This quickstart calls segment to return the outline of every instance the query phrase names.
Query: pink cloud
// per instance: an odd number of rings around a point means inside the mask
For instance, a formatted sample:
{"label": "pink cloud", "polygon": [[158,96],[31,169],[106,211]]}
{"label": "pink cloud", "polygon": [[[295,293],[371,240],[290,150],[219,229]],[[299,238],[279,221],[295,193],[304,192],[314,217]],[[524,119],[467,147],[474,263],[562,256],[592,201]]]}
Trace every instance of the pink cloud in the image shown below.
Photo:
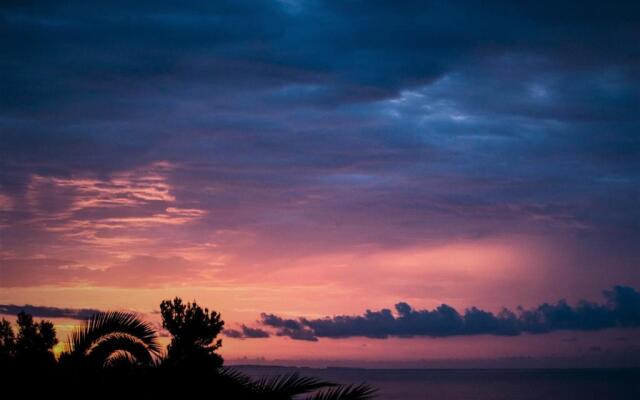
{"label": "pink cloud", "polygon": [[160,287],[170,285],[183,285],[189,283],[200,283],[206,278],[209,266],[193,262],[180,257],[133,256],[127,259],[107,267],[84,265],[76,261],[42,258],[20,259],[5,259],[0,266],[0,287],[22,287],[46,285],[61,286],[88,285],[93,286],[120,287]]}

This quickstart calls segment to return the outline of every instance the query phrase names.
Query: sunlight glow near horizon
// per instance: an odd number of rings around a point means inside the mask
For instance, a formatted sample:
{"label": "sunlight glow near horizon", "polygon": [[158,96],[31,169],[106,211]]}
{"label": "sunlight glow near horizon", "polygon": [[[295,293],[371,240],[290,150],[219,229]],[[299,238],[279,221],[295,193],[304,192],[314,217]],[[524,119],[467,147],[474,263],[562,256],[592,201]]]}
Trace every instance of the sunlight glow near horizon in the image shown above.
{"label": "sunlight glow near horizon", "polygon": [[[243,322],[252,327],[262,311],[290,317],[318,317],[345,314],[359,314],[365,310],[390,307],[398,301],[406,301],[418,308],[433,308],[444,302],[461,310],[476,305],[498,312],[502,307],[529,306],[549,300],[549,296],[564,297],[562,290],[548,290],[543,282],[553,278],[558,289],[572,286],[554,267],[565,267],[566,247],[532,235],[439,241],[401,248],[389,248],[367,244],[340,249],[305,249],[297,254],[267,254],[257,239],[260,234],[249,231],[217,232],[213,236],[195,237],[189,231],[205,218],[216,218],[217,211],[182,207],[173,187],[163,174],[178,167],[159,161],[146,168],[122,173],[107,179],[44,179],[34,175],[28,188],[26,207],[38,213],[53,198],[59,209],[43,218],[36,217],[30,222],[55,235],[58,241],[33,259],[55,264],[34,268],[33,275],[24,272],[30,265],[16,258],[16,269],[3,276],[4,289],[0,297],[2,303],[43,304],[59,307],[134,310],[157,320],[156,310],[160,300],[180,296],[221,312],[231,329]],[[268,339],[248,340],[225,339],[224,354],[233,359],[290,359],[304,353],[308,357],[373,360],[386,359],[385,346],[372,339],[329,340],[336,351],[328,352],[321,346],[274,337]],[[530,339],[488,339],[481,351],[455,351],[447,344],[453,342],[462,350],[465,339],[415,339],[399,339],[392,358],[432,359],[467,356],[475,358],[490,357],[496,353],[531,354]],[[594,297],[600,291],[601,281],[591,289],[574,295],[574,302],[581,295]],[[74,324],[67,320],[59,328],[60,337],[66,336]],[[14,254],[31,251],[15,247]],[[139,256],[142,249],[149,255]]]}

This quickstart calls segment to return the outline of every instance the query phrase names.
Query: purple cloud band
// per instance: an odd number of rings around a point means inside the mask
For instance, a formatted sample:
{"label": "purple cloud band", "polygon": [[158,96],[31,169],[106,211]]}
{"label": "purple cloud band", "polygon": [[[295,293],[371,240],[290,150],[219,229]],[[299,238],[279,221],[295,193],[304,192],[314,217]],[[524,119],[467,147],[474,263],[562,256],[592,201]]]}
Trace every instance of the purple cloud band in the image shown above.
{"label": "purple cloud band", "polygon": [[337,338],[360,337],[376,338],[425,336],[438,337],[481,335],[516,336],[524,333],[539,334],[560,330],[592,331],[616,327],[640,327],[640,293],[631,287],[617,286],[603,292],[606,302],[602,304],[580,301],[575,307],[562,300],[554,304],[545,303],[533,309],[525,309],[518,307],[516,311],[505,309],[496,314],[473,307],[461,313],[449,305],[443,304],[432,310],[416,310],[406,303],[402,302],[395,305],[395,313],[389,309],[374,311],[367,310],[364,315],[354,316],[347,315],[312,319],[302,318],[288,319],[272,314],[263,313],[261,322],[264,326],[276,329],[276,335],[289,337],[295,340],[316,341],[320,338]]}

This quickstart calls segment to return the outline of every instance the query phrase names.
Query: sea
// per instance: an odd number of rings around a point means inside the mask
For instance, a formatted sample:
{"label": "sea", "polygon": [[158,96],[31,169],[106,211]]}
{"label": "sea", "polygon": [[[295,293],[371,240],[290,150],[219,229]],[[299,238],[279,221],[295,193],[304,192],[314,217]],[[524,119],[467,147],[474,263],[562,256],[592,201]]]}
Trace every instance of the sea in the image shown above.
{"label": "sea", "polygon": [[305,376],[311,376],[338,383],[360,383],[365,382],[379,390],[375,399],[384,400],[573,400],[601,399],[606,400],[640,400],[640,369],[370,369],[348,368],[302,368],[259,366],[236,366],[235,368],[253,377],[262,377],[296,372]]}

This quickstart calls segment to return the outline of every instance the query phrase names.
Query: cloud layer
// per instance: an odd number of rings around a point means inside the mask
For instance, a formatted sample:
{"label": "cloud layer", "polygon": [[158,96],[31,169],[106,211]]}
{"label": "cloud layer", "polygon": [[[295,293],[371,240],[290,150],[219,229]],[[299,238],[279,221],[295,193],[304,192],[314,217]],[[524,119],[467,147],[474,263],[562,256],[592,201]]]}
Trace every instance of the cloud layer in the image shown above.
{"label": "cloud layer", "polygon": [[266,338],[270,337],[270,334],[266,331],[262,329],[258,328],[253,328],[242,324],[240,330],[234,329],[225,329],[223,333],[228,337],[238,339]]}
{"label": "cloud layer", "polygon": [[432,310],[415,310],[409,304],[402,302],[395,305],[395,313],[388,309],[377,311],[367,310],[365,314],[360,316],[339,316],[316,319],[299,318],[295,319],[286,319],[273,314],[262,314],[261,324],[276,329],[276,334],[296,340],[316,341],[320,338],[338,338],[361,337],[383,339],[391,336],[402,337],[413,337],[418,336],[439,337],[481,335],[516,336],[524,333],[539,334],[562,330],[590,331],[616,327],[640,327],[640,293],[629,287],[616,286],[612,290],[603,292],[606,302],[601,304],[582,301],[573,307],[563,300],[553,304],[544,304],[532,309],[517,308],[516,312],[506,309],[496,314],[473,307],[461,313],[449,305],[443,304]]}
{"label": "cloud layer", "polygon": [[8,55],[2,60],[1,163],[2,224],[23,248],[34,243],[57,244],[51,229],[81,230],[75,240],[102,245],[122,227],[158,229],[174,235],[187,222],[193,230],[183,238],[196,243],[201,236],[193,224],[215,231],[244,231],[281,244],[292,237],[306,236],[317,246],[409,244],[419,238],[452,238],[518,232],[582,234],[597,242],[609,240],[628,253],[638,238],[637,190],[639,141],[636,105],[640,99],[637,53],[639,7],[631,2],[588,2],[578,6],[533,2],[406,2],[391,6],[384,2],[224,1],[190,7],[163,1],[140,1],[122,8],[118,2],[92,6],[73,2],[13,2],[2,9],[2,41]]}
{"label": "cloud layer", "polygon": [[99,312],[101,310],[85,308],[81,309],[50,307],[44,306],[22,305],[22,306],[11,304],[0,304],[0,314],[11,315],[16,315],[20,312],[24,312],[35,317],[50,318],[66,318],[70,319],[83,320],[88,318],[94,314]]}

